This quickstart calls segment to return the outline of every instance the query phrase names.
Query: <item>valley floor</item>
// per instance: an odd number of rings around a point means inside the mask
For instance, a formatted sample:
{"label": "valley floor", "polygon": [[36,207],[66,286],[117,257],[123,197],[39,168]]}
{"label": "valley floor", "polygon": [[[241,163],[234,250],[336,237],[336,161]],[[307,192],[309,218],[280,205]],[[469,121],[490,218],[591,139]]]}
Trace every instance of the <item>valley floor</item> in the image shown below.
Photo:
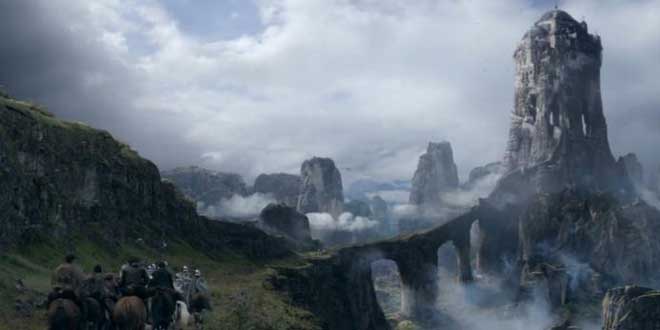
{"label": "valley floor", "polygon": [[[125,245],[118,248],[107,248],[88,241],[80,240],[73,244],[81,266],[89,272],[96,263],[103,265],[105,271],[117,272],[128,256],[137,256],[151,262],[163,259],[168,261],[171,267],[179,268],[185,265],[201,269],[210,287],[212,298],[213,310],[205,316],[205,328],[213,330],[267,329],[280,330],[290,329],[301,330],[309,330],[318,329],[314,324],[313,316],[307,312],[293,307],[286,303],[286,298],[269,289],[266,280],[273,271],[269,266],[295,265],[301,261],[295,258],[273,261],[267,264],[252,262],[238,255],[208,256],[197,251],[184,244],[173,244],[163,253],[139,244]],[[33,330],[46,328],[46,307],[40,306],[49,290],[51,272],[64,257],[65,247],[49,243],[36,243],[27,248],[17,249],[0,255],[0,329],[15,330]],[[16,284],[19,279],[24,283],[25,289],[19,289]]]}

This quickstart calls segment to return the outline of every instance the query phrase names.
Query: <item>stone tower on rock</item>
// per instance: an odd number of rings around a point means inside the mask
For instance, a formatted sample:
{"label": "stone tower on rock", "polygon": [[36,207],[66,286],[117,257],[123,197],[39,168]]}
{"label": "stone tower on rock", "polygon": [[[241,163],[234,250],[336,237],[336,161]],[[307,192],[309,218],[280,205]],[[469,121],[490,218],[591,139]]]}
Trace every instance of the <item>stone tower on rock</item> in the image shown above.
{"label": "stone tower on rock", "polygon": [[589,34],[586,22],[577,21],[564,11],[554,10],[543,15],[525,35],[515,51],[514,57],[516,65],[515,92],[515,107],[512,117],[508,143],[503,164],[504,171],[511,175],[516,172],[529,183],[534,191],[557,191],[569,186],[597,190],[619,191],[628,189],[624,172],[616,163],[610,149],[600,90],[600,71],[602,56],[602,48],[599,36]]}

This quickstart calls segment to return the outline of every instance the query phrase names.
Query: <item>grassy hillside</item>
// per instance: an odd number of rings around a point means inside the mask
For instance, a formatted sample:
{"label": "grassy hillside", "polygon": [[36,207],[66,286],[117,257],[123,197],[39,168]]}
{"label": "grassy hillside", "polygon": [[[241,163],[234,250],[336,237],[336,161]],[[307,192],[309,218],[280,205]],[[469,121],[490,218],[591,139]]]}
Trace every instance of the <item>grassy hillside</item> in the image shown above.
{"label": "grassy hillside", "polygon": [[[139,244],[125,245],[118,249],[110,249],[83,239],[78,239],[73,243],[81,265],[87,272],[97,263],[102,264],[106,271],[116,271],[128,256],[139,256],[147,260],[154,261],[163,258],[174,267],[189,265],[201,269],[210,285],[214,310],[207,315],[206,320],[207,329],[229,330],[246,329],[286,329],[307,330],[318,329],[314,324],[313,317],[308,312],[292,307],[286,303],[285,298],[269,289],[266,280],[272,270],[268,266],[294,265],[300,262],[297,258],[293,258],[271,261],[269,265],[251,262],[242,256],[226,255],[211,257],[200,253],[184,243],[175,243],[163,253]],[[50,288],[50,273],[63,257],[67,248],[53,243],[37,243],[28,247],[17,249],[0,256],[0,329],[25,330],[44,329],[46,324],[45,308],[39,307],[35,308],[33,313],[27,314],[16,310],[16,301],[40,301]],[[22,279],[29,291],[19,292],[15,285],[17,279]]]}

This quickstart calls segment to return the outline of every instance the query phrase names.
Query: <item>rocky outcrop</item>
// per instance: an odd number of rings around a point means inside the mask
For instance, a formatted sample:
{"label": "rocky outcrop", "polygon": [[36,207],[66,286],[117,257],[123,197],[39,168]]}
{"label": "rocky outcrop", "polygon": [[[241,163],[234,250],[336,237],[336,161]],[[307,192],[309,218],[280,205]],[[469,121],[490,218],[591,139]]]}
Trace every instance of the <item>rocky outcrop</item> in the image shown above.
{"label": "rocky outcrop", "polygon": [[274,231],[296,242],[307,244],[312,241],[309,219],[305,215],[298,212],[293,208],[285,204],[270,204],[261,211],[259,218],[262,224]]}
{"label": "rocky outcrop", "polygon": [[370,205],[366,202],[362,200],[351,200],[344,205],[344,211],[349,212],[355,216],[366,217],[370,217],[372,214]]}
{"label": "rocky outcrop", "polygon": [[644,177],[643,168],[635,153],[629,153],[624,156],[619,157],[617,163],[620,167],[624,169],[626,174],[633,184],[640,187],[643,183]]}
{"label": "rocky outcrop", "polygon": [[409,200],[411,204],[418,205],[427,205],[432,207],[441,203],[441,193],[456,190],[459,183],[457,168],[453,158],[453,152],[449,142],[443,142],[437,143],[429,142],[426,153],[420,156],[417,168],[412,181],[412,186]]}
{"label": "rocky outcrop", "polygon": [[290,253],[284,241],[267,235],[261,231],[246,226],[210,220],[197,215],[195,208],[170,182],[162,181],[157,166],[140,156],[128,146],[115,140],[108,132],[97,130],[83,124],[61,121],[35,105],[5,97],[0,97],[0,206],[0,250],[17,246],[24,246],[37,241],[51,241],[70,242],[75,237],[85,237],[111,248],[123,243],[140,239],[149,245],[160,246],[164,238],[174,237],[212,255],[225,252],[234,253],[238,252],[259,257],[281,256]]}
{"label": "rocky outcrop", "polygon": [[656,330],[660,324],[660,292],[652,289],[636,286],[627,286],[609,290],[603,301],[602,308],[603,330]]}
{"label": "rocky outcrop", "polygon": [[169,171],[164,171],[162,174],[163,178],[171,181],[189,198],[206,206],[216,205],[223,199],[229,199],[234,195],[247,196],[247,187],[243,179],[240,175],[232,173],[226,173],[213,171],[195,166],[177,168]]}
{"label": "rocky outcrop", "polygon": [[555,296],[551,301],[557,306],[569,301],[588,301],[602,296],[607,288],[628,283],[637,283],[654,286],[660,284],[659,279],[653,270],[660,267],[660,243],[655,239],[660,233],[660,212],[642,202],[638,202],[634,204],[622,205],[610,195],[583,191],[567,190],[556,194],[544,194],[537,196],[521,217],[519,263],[522,267],[521,280],[523,288],[541,280],[547,282],[548,294]]}
{"label": "rocky outcrop", "polygon": [[317,212],[328,213],[337,218],[343,211],[344,198],[341,174],[335,165],[333,160],[328,158],[323,158],[315,157],[304,162],[301,167],[301,173],[302,183],[300,191],[300,196],[297,205],[298,212],[306,213]]}
{"label": "rocky outcrop", "polygon": [[515,107],[512,117],[508,143],[503,164],[505,172],[525,172],[523,184],[532,185],[535,192],[557,192],[568,186],[576,186],[589,189],[618,192],[631,189],[621,168],[617,166],[610,149],[600,90],[601,42],[599,37],[589,34],[586,23],[577,21],[564,11],[554,10],[543,15],[525,35],[514,54],[516,64]]}
{"label": "rocky outcrop", "polygon": [[282,203],[295,208],[299,198],[302,181],[301,177],[297,175],[282,173],[278,173],[274,174],[262,174],[257,177],[254,183],[253,191],[257,193],[268,194],[272,196],[278,203]]}
{"label": "rocky outcrop", "polygon": [[480,181],[490,176],[496,176],[501,174],[502,170],[502,162],[493,162],[487,164],[483,166],[476,167],[470,171],[468,179],[469,180],[462,185],[462,189],[471,189],[475,187]]}

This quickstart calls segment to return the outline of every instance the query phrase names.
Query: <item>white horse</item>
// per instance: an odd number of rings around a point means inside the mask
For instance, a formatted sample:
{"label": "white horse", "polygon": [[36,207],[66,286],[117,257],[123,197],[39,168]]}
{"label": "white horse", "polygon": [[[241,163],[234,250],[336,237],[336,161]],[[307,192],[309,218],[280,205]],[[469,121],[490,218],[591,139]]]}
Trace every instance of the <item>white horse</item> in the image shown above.
{"label": "white horse", "polygon": [[186,303],[181,301],[177,301],[175,310],[173,328],[176,330],[183,330],[194,329],[195,324],[193,316],[189,312]]}

